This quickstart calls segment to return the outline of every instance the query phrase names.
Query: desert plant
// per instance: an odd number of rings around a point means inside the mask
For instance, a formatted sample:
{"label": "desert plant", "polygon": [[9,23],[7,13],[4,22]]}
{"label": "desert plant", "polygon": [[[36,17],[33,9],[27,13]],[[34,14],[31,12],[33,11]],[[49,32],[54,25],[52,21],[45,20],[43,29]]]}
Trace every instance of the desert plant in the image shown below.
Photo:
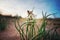
{"label": "desert plant", "polygon": [[0,15],[0,31],[6,30],[5,29],[7,26],[7,20],[6,22],[5,18],[2,18]]}
{"label": "desert plant", "polygon": [[[21,40],[30,40],[35,34],[36,36],[36,30],[35,32],[36,27],[35,29],[35,23],[36,23],[35,19],[32,18],[33,19],[31,19],[28,18],[27,22],[26,22],[21,25],[19,25],[19,21],[17,21],[21,18],[17,16],[17,20],[15,20],[15,27],[19,33],[20,34]],[[26,25],[25,30],[26,28],[25,32],[23,28],[24,28],[24,25]],[[32,17],[30,14],[30,18]],[[18,25],[18,26],[17,27],[17,25]],[[37,25],[36,24],[36,26],[37,26]]]}
{"label": "desert plant", "polygon": [[[42,22],[42,25],[40,27],[38,31],[38,34],[36,36],[32,38],[32,40],[48,40],[48,39],[46,39],[47,38],[47,35],[49,36],[49,32],[51,32],[52,30],[48,30],[48,32],[46,32],[45,28],[46,28],[46,25],[47,25],[47,21],[46,21],[50,15],[53,15],[53,14],[49,14],[47,15],[47,12],[45,12],[45,14],[43,13],[43,11],[42,11],[42,15],[43,15],[43,22]],[[49,40],[50,40],[50,39]]]}
{"label": "desert plant", "polygon": [[[48,33],[46,32],[45,28],[46,28],[47,22],[46,19],[47,19],[47,17],[48,17],[53,14],[49,14],[48,16],[47,13],[43,14],[43,12],[42,12],[42,15],[43,15],[43,21],[41,26],[38,26],[36,25],[36,19],[33,18],[32,16],[30,15],[31,18],[28,18],[27,22],[23,23],[22,25],[19,24],[19,21],[18,21],[20,18],[17,16],[17,20],[15,20],[15,27],[17,30],[19,32],[20,36],[21,39],[20,40],[45,40],[47,34],[48,35],[49,31],[48,31]],[[32,12],[31,12],[32,13]],[[32,18],[32,19],[31,18]],[[25,25],[25,26],[24,26]]]}
{"label": "desert plant", "polygon": [[[55,26],[51,29],[47,31],[49,32],[46,34],[45,40],[60,40],[60,36],[57,31],[58,28],[59,30],[60,27],[59,26]],[[53,33],[50,32],[54,31],[53,32]]]}

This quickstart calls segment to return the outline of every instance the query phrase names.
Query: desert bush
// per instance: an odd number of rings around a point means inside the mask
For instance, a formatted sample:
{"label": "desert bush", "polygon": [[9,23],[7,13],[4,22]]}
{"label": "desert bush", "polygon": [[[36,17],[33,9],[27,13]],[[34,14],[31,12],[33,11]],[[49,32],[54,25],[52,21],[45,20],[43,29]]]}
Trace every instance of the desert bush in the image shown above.
{"label": "desert bush", "polygon": [[0,17],[0,31],[6,30],[5,29],[7,26],[7,22],[5,18]]}

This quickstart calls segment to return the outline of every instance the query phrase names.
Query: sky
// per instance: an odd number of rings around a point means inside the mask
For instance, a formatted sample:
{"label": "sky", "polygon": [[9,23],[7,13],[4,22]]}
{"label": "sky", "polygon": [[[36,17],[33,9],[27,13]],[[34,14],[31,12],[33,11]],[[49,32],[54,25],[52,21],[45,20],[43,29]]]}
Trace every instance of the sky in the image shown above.
{"label": "sky", "polygon": [[[54,16],[49,16],[53,18],[55,16],[57,19],[59,17],[60,19],[60,0],[0,0],[0,11],[3,13],[1,14],[8,15],[12,15],[12,16],[16,15],[24,17],[24,18],[27,17],[27,10],[33,10],[33,15],[34,13],[36,16],[36,18],[42,18],[42,10],[45,14],[46,11],[48,15],[49,14],[55,13]],[[35,9],[33,9],[33,8],[34,8]]]}

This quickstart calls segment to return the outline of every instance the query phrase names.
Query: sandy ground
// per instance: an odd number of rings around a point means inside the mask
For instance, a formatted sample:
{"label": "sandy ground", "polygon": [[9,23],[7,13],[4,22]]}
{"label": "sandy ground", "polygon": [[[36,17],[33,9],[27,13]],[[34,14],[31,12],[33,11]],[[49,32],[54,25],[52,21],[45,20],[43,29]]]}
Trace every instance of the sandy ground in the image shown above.
{"label": "sandy ground", "polygon": [[[15,28],[13,23],[14,22],[10,21],[7,27],[4,31],[0,32],[0,40],[20,40],[19,34]],[[37,20],[37,25],[40,25],[41,24],[41,20]],[[20,23],[22,23],[27,20],[22,19],[21,18]],[[60,29],[59,30],[60,32]]]}
{"label": "sandy ground", "polygon": [[10,21],[7,27],[4,31],[0,32],[0,40],[20,40],[19,34],[15,28],[13,23],[11,22]]}

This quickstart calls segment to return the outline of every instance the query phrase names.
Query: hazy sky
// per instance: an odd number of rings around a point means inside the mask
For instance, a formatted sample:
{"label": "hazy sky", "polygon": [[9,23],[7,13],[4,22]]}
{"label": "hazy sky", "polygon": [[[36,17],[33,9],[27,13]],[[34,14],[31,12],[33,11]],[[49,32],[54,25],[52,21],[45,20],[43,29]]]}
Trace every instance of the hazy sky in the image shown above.
{"label": "hazy sky", "polygon": [[[41,12],[42,12],[43,9],[43,12],[47,12],[48,14],[53,13],[57,13],[55,15],[56,17],[60,17],[60,0],[0,0],[0,11],[4,12],[2,14],[8,15],[6,14],[12,15],[16,15],[17,13],[20,17],[21,14],[22,17],[26,17],[27,15],[27,10],[32,10],[34,7],[34,9],[33,13],[38,16],[37,17],[37,18],[41,18],[42,16]],[[53,17],[52,15],[51,17]]]}

